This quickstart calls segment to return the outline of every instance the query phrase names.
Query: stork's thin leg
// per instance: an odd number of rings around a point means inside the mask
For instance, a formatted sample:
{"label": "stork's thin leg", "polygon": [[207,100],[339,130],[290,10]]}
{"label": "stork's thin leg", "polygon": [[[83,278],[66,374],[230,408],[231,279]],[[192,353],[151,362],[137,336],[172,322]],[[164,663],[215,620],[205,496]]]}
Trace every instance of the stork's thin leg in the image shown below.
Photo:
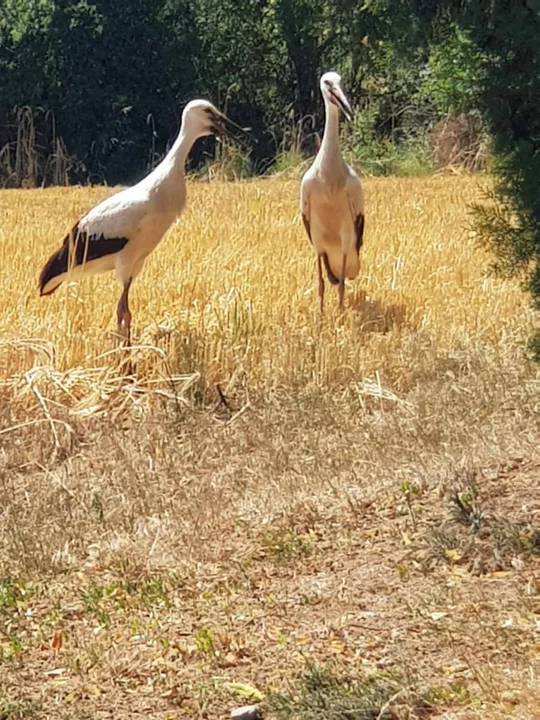
{"label": "stork's thin leg", "polygon": [[130,337],[131,315],[128,304],[128,296],[130,287],[132,282],[132,277],[124,284],[124,288],[117,307],[118,334],[125,338],[127,345],[130,345]]}
{"label": "stork's thin leg", "polygon": [[346,267],[346,262],[347,258],[346,254],[343,254],[341,274],[339,280],[339,309],[343,311],[344,305],[344,286]]}
{"label": "stork's thin leg", "polygon": [[324,310],[324,296],[325,288],[322,270],[322,260],[321,255],[317,255],[318,279],[318,289],[320,304],[320,311],[322,316]]}

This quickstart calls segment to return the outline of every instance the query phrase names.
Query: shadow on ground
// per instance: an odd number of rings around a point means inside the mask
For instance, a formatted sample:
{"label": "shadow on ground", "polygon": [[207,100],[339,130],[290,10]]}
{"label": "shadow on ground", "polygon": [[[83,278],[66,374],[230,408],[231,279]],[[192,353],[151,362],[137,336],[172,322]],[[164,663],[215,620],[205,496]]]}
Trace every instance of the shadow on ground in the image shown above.
{"label": "shadow on ground", "polygon": [[396,304],[386,305],[378,301],[368,297],[365,291],[358,291],[351,300],[350,309],[358,314],[360,326],[363,332],[385,333],[396,327],[402,327],[405,323],[410,324],[410,319],[404,306]]}

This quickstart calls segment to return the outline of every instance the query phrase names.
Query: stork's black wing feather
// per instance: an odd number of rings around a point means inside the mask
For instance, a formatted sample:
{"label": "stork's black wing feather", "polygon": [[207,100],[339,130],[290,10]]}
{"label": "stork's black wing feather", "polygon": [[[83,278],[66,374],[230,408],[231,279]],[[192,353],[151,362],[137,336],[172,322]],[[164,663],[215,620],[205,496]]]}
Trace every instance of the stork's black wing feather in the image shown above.
{"label": "stork's black wing feather", "polygon": [[66,273],[69,269],[120,251],[128,243],[128,238],[112,238],[102,235],[90,235],[86,232],[79,230],[78,222],[65,238],[60,249],[51,255],[41,272],[39,280],[40,295],[49,294],[55,291],[56,287],[45,294],[44,289],[48,282],[60,275]]}
{"label": "stork's black wing feather", "polygon": [[313,243],[311,236],[310,224],[309,220],[306,215],[302,212],[302,217],[303,223],[310,241],[312,245]]}
{"label": "stork's black wing feather", "polygon": [[356,250],[358,254],[363,244],[363,237],[364,233],[365,219],[364,214],[359,214],[355,220],[356,244]]}

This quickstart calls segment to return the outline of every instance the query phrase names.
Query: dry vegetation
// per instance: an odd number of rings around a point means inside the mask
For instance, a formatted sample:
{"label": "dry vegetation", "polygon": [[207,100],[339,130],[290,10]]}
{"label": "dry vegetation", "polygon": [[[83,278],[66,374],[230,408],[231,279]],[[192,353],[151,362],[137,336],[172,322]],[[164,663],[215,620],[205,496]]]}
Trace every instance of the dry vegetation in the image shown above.
{"label": "dry vegetation", "polygon": [[366,181],[368,228],[360,279],[347,289],[345,315],[338,315],[336,294],[329,292],[326,319],[318,318],[314,259],[297,216],[297,181],[281,179],[237,184],[191,184],[186,214],[147,263],[131,294],[137,343],[133,378],[122,377],[112,334],[118,289],[112,276],[87,280],[40,301],[36,289],[39,267],[77,216],[110,191],[106,188],[0,192],[0,564],[0,718],[224,718],[233,706],[264,695],[267,713],[274,718],[456,718],[539,718],[540,509],[536,371],[524,353],[534,317],[519,286],[486,275],[487,258],[468,229],[467,204],[478,196],[477,181],[465,177]]}

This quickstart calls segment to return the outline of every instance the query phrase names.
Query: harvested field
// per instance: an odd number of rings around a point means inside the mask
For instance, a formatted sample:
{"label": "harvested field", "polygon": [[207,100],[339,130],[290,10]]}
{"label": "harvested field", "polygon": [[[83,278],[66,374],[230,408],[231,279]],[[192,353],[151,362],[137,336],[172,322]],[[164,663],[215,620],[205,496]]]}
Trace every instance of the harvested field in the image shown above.
{"label": "harvested field", "polygon": [[335,718],[540,719],[540,467],[538,370],[525,354],[535,317],[519,284],[488,275],[489,259],[469,227],[468,204],[479,198],[479,181],[468,177],[366,180],[367,231],[360,278],[346,288],[346,313],[337,313],[337,292],[328,290],[326,316],[319,318],[314,257],[297,214],[297,178],[238,183],[190,183],[186,213],[147,262],[131,293],[134,324],[133,377],[125,376],[113,333],[118,289],[113,276],[100,276],[64,287],[49,298],[38,298],[37,275],[46,259],[79,215],[113,190],[106,188],[0,191],[0,719],[227,718],[231,708],[261,698],[269,718]]}

